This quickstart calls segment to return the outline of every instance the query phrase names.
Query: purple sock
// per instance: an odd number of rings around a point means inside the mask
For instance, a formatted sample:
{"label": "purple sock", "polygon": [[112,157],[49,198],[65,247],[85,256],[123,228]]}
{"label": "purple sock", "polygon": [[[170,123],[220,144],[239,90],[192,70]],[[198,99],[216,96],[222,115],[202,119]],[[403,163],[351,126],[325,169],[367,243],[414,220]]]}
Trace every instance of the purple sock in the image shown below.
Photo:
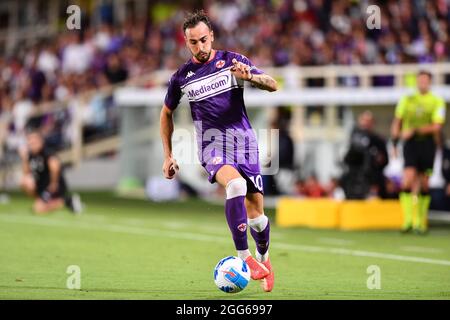
{"label": "purple sock", "polygon": [[267,225],[263,231],[259,232],[258,232],[252,228],[250,228],[250,232],[256,243],[257,251],[262,255],[263,255],[268,251],[269,245],[270,229],[270,225],[269,221],[267,221]]}
{"label": "purple sock", "polygon": [[226,200],[225,207],[226,218],[234,241],[236,250],[244,250],[248,249],[247,234],[247,215],[245,206],[244,202],[245,196],[239,196]]}

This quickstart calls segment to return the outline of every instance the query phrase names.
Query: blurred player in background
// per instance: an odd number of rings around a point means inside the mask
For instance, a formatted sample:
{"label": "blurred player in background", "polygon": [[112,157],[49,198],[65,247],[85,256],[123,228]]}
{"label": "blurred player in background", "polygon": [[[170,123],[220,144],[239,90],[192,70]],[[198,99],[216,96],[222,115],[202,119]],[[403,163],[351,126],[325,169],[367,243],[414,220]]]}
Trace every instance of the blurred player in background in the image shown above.
{"label": "blurred player in background", "polygon": [[430,92],[432,77],[431,73],[422,70],[417,77],[417,84],[418,90],[414,93],[403,97],[399,102],[395,111],[395,116],[391,128],[392,139],[396,153],[396,147],[400,139],[403,141],[404,167],[400,200],[404,217],[403,226],[403,232],[415,231],[422,234],[427,231],[427,215],[431,199],[430,197],[428,181],[433,167],[436,149],[436,141],[445,121],[445,103],[442,98]]}
{"label": "blurred player in background", "polygon": [[[275,80],[258,69],[243,55],[232,52],[212,49],[214,34],[208,17],[201,11],[189,15],[184,22],[183,28],[186,44],[193,57],[179,69],[170,80],[165,102],[161,112],[160,127],[165,159],[163,165],[163,173],[166,178],[172,179],[178,170],[178,166],[172,155],[173,112],[177,107],[183,94],[187,95],[191,108],[191,113],[195,124],[200,153],[200,161],[207,172],[211,183],[217,182],[226,189],[225,213],[238,255],[242,259],[246,261],[251,271],[251,277],[255,280],[262,280],[262,286],[265,291],[271,291],[274,284],[274,275],[268,255],[270,226],[268,218],[264,215],[262,179],[260,173],[257,142],[247,115],[243,98],[244,81],[250,82],[253,86],[263,90],[272,91],[277,90],[277,84]],[[256,258],[253,258],[248,248],[247,237],[247,224],[257,245]],[[246,141],[244,146],[234,149],[235,139]],[[212,131],[220,134],[212,141],[206,136]],[[234,131],[233,136],[229,136],[229,130]],[[236,157],[245,161],[235,161]],[[230,141],[233,147],[228,149]]]}
{"label": "blurred player in background", "polygon": [[358,199],[376,196],[382,198],[386,198],[385,178],[383,171],[388,163],[388,156],[385,139],[375,131],[375,118],[371,111],[366,110],[359,115],[357,125],[353,130],[350,136],[350,146],[344,158],[346,169],[342,178],[342,182],[347,199]]}
{"label": "blurred player in background", "polygon": [[23,190],[29,195],[35,199],[33,210],[36,214],[43,214],[66,207],[76,214],[81,213],[82,209],[82,205],[79,195],[75,194],[71,197],[68,193],[68,188],[63,174],[60,160],[45,147],[44,140],[40,132],[34,129],[30,129],[26,134],[27,144],[27,148],[20,151],[20,155],[22,159],[23,176],[20,183]]}

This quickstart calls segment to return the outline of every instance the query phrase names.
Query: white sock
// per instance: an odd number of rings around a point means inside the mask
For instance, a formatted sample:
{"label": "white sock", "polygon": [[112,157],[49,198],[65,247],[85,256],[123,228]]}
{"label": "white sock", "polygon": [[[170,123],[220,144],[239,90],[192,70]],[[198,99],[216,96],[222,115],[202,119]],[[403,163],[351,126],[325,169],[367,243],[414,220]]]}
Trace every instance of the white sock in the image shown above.
{"label": "white sock", "polygon": [[268,223],[268,219],[263,212],[261,215],[253,219],[248,219],[248,226],[249,226],[254,230],[258,232],[259,232],[263,231],[266,227]]}
{"label": "white sock", "polygon": [[238,257],[245,261],[247,258],[247,257],[251,256],[250,250],[248,249],[244,250],[239,250],[237,251]]}
{"label": "white sock", "polygon": [[[257,232],[261,232],[266,228],[269,221],[267,216],[263,213],[261,215],[253,219],[248,219],[248,223],[249,227],[250,227]],[[263,255],[262,255],[256,250],[255,256],[256,258],[259,262],[266,262],[269,256],[268,251]]]}
{"label": "white sock", "polygon": [[261,255],[256,249],[255,256],[258,262],[264,262],[268,260],[269,256],[269,251],[268,251],[263,255]]}

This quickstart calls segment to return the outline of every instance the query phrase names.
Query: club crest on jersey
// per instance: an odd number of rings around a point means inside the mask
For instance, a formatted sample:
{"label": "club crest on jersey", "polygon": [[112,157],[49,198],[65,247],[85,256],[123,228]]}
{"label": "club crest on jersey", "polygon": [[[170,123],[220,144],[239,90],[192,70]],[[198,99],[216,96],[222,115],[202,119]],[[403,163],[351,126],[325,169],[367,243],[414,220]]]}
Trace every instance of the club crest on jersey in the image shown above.
{"label": "club crest on jersey", "polygon": [[225,65],[225,61],[224,60],[220,60],[216,62],[216,68],[221,68]]}
{"label": "club crest on jersey", "polygon": [[243,223],[241,224],[237,227],[239,231],[243,232],[246,231],[247,225],[246,223]]}
{"label": "club crest on jersey", "polygon": [[218,157],[214,157],[212,160],[212,164],[217,165],[217,164],[221,164],[222,162],[222,157],[216,156]]}

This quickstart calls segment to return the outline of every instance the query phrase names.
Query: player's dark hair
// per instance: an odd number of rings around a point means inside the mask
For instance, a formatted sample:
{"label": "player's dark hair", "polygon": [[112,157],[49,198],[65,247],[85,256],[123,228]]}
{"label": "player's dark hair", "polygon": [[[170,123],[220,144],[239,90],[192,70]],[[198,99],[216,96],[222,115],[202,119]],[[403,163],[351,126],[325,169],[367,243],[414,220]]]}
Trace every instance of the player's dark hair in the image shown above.
{"label": "player's dark hair", "polygon": [[31,117],[27,122],[24,129],[26,134],[30,134],[34,133],[41,134],[41,130],[40,132],[42,122],[42,118],[40,117]]}
{"label": "player's dark hair", "polygon": [[41,137],[42,139],[43,137],[42,133],[39,128],[33,127],[26,127],[25,130],[25,135],[31,135],[35,134]]}
{"label": "player's dark hair", "polygon": [[187,28],[192,28],[199,24],[201,22],[205,23],[211,31],[212,29],[211,23],[208,17],[205,13],[204,10],[199,10],[192,13],[189,13],[186,17],[183,24],[183,32],[185,32]]}
{"label": "player's dark hair", "polygon": [[425,70],[421,70],[418,72],[418,76],[423,75],[427,75],[430,80],[432,79],[432,73],[429,71]]}

